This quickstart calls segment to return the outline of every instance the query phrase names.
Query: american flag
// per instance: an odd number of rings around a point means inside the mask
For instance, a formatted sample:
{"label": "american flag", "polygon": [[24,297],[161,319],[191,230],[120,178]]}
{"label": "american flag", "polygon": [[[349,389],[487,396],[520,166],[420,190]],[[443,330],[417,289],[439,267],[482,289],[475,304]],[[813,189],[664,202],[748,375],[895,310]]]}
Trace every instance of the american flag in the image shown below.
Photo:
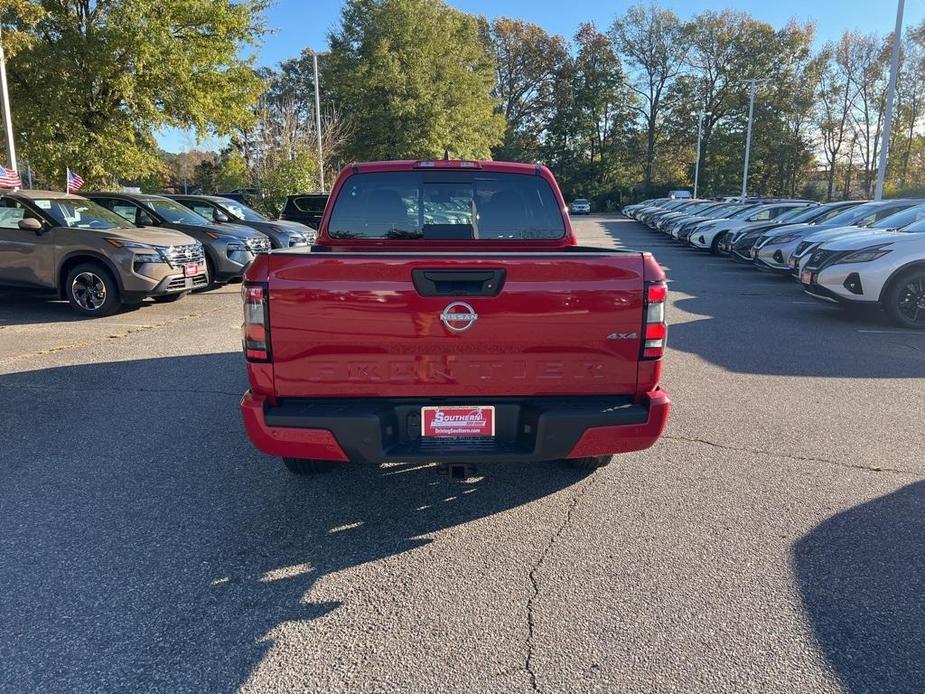
{"label": "american flag", "polygon": [[67,193],[76,193],[84,184],[84,179],[79,175],[68,168],[67,171]]}
{"label": "american flag", "polygon": [[0,187],[5,188],[17,188],[22,186],[21,179],[15,169],[8,169],[0,165]]}

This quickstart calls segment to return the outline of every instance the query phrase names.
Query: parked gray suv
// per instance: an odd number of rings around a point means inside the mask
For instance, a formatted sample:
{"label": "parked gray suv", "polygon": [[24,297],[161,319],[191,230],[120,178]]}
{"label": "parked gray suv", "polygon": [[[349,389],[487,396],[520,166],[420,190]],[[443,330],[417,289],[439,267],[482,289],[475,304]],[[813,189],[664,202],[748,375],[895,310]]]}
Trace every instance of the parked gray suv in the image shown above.
{"label": "parked gray suv", "polygon": [[298,222],[279,220],[270,220],[244,204],[231,199],[219,196],[205,195],[176,194],[166,196],[184,205],[204,217],[218,224],[234,223],[249,227],[266,235],[270,240],[273,248],[289,248],[307,246],[314,243],[317,233],[314,229]]}
{"label": "parked gray suv", "polygon": [[0,285],[19,290],[36,291],[66,299],[78,313],[88,316],[106,316],[116,312],[125,304],[138,303],[148,296],[159,302],[178,300],[191,290],[208,285],[202,245],[182,232],[166,229],[138,229],[121,217],[80,196],[51,191],[21,190],[0,193]]}
{"label": "parked gray suv", "polygon": [[203,243],[210,285],[223,284],[240,278],[247,267],[259,253],[269,252],[271,248],[270,240],[264,235],[250,228],[235,224],[216,224],[176,201],[159,195],[111,192],[86,193],[87,197],[126,219],[131,223],[144,228],[157,227],[178,230]]}

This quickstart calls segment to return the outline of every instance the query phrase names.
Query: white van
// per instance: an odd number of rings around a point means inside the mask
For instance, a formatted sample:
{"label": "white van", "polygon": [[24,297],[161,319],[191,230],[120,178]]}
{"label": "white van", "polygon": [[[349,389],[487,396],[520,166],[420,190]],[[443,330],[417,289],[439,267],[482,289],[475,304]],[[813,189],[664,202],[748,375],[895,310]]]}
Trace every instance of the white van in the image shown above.
{"label": "white van", "polygon": [[692,198],[692,192],[685,190],[675,190],[669,192],[668,196],[670,199],[677,200],[688,199]]}

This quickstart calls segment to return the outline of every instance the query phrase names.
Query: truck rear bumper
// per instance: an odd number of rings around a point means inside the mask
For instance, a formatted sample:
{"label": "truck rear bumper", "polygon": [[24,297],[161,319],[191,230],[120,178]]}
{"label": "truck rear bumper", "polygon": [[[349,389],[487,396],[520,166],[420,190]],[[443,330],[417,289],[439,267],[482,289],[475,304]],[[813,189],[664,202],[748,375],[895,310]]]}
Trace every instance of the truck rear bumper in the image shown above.
{"label": "truck rear bumper", "polygon": [[[323,399],[285,399],[274,405],[248,391],[242,399],[241,410],[247,435],[259,450],[273,456],[346,462],[456,462],[463,463],[524,462],[609,455],[646,449],[656,442],[666,425],[671,403],[666,391],[656,389],[649,393],[644,403],[635,403],[628,397],[495,398],[488,402],[475,399],[414,400],[405,398]],[[459,440],[422,438],[419,434],[421,407],[436,404],[494,405],[496,413],[496,437],[488,439]]]}

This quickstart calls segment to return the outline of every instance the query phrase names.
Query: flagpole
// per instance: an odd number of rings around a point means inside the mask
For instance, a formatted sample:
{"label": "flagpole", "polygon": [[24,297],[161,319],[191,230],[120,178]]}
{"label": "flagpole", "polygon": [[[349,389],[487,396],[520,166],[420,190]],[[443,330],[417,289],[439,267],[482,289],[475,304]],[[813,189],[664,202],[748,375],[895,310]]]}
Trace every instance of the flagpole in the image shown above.
{"label": "flagpole", "polygon": [[2,44],[2,31],[0,31],[0,96],[2,96],[3,106],[3,113],[7,146],[11,166],[13,170],[18,171],[14,140],[6,72],[5,63],[5,56]]}
{"label": "flagpole", "polygon": [[32,190],[33,188],[32,173],[31,168],[31,164],[28,159],[26,161],[27,173],[29,185],[29,189]]}
{"label": "flagpole", "polygon": [[70,172],[69,167],[66,167],[66,178],[64,191],[67,195],[69,192],[69,186]]}

